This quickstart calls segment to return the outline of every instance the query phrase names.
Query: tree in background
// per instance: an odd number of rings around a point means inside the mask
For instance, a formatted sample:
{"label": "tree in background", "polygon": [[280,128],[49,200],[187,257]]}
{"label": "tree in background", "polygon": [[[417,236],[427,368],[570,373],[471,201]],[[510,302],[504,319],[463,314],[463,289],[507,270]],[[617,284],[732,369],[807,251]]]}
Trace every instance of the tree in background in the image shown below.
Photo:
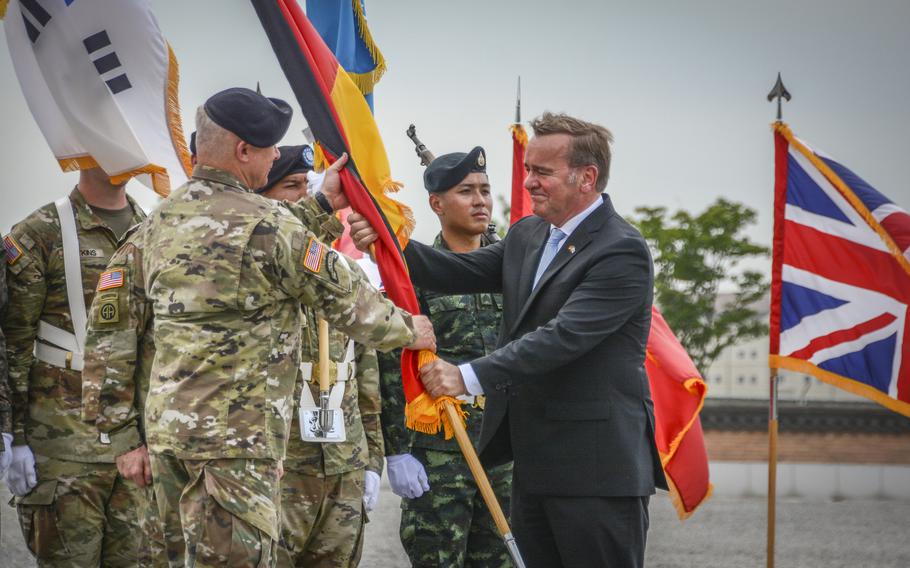
{"label": "tree in background", "polygon": [[[734,271],[740,261],[769,255],[769,249],[752,242],[740,233],[744,227],[755,222],[757,213],[743,204],[719,199],[704,211],[694,216],[683,209],[670,215],[665,207],[638,207],[632,221],[649,243],[655,264],[655,299],[665,319],[686,349],[699,370],[704,373],[726,347],[743,340],[755,338],[767,333],[767,324],[759,319],[754,306],[767,292],[769,283],[759,271]],[[719,287],[724,281],[732,284],[736,291],[724,302],[718,302]]]}

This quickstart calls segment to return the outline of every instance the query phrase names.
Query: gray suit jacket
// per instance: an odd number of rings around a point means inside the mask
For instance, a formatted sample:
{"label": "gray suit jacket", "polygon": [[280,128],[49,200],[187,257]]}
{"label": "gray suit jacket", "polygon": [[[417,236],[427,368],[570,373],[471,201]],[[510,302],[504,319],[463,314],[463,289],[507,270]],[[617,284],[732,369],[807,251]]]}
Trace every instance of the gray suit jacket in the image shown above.
{"label": "gray suit jacket", "polygon": [[644,363],[652,303],[653,269],[647,245],[640,233],[617,214],[606,194],[602,205],[583,221],[564,244],[532,292],[531,285],[550,225],[534,215],[515,224],[503,241],[463,255],[439,251],[412,241],[404,251],[414,283],[422,287],[448,293],[503,292],[504,307],[497,351],[471,362],[487,396],[479,451],[486,466],[514,459],[514,470],[523,490],[534,494],[569,496],[645,496],[666,485],[654,439],[653,408]]}

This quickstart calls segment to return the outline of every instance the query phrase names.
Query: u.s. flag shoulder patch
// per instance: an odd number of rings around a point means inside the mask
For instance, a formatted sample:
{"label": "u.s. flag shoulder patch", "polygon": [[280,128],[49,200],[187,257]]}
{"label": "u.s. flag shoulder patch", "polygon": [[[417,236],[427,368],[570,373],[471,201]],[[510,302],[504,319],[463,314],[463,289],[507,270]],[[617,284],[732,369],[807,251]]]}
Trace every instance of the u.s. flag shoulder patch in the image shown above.
{"label": "u.s. flag shoulder patch", "polygon": [[7,263],[11,265],[15,264],[22,256],[23,252],[22,248],[12,235],[8,235],[3,238],[3,241]]}
{"label": "u.s. flag shoulder patch", "polygon": [[311,237],[308,243],[304,257],[303,262],[304,267],[313,272],[318,274],[321,268],[323,260],[325,256],[327,248],[314,237]]}
{"label": "u.s. flag shoulder patch", "polygon": [[123,269],[111,269],[113,270],[108,270],[101,274],[98,282],[97,291],[101,291],[116,288],[122,287],[124,283],[124,273]]}

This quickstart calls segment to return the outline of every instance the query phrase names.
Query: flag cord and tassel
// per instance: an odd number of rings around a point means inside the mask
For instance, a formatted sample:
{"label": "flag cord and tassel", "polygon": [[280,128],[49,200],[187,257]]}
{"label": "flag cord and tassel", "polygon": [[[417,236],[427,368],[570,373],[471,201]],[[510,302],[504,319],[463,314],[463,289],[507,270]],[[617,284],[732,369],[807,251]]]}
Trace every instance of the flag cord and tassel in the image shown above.
{"label": "flag cord and tassel", "polygon": [[768,472],[767,532],[767,568],[774,568],[775,536],[776,494],[777,452],[778,426],[778,369],[772,366],[770,377],[769,410],[769,421],[768,425],[769,443]]}

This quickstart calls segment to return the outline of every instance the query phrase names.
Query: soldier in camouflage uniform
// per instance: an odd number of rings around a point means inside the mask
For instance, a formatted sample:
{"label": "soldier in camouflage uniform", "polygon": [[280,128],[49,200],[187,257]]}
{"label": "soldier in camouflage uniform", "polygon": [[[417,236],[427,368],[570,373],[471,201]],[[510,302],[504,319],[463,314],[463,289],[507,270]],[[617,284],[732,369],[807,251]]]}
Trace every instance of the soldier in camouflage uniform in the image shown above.
{"label": "soldier in camouflage uniform", "polygon": [[[141,273],[141,250],[136,247],[140,225],[126,235],[126,240],[110,259],[106,272],[123,268],[126,277],[122,286],[108,289],[95,296],[88,315],[85,361],[82,378],[82,419],[95,424],[99,432],[109,436],[125,428],[137,427],[142,438],[143,459],[137,462],[141,469],[137,483],[147,487],[147,498],[138,513],[142,539],[140,546],[142,565],[164,567],[168,565],[163,527],[158,513],[157,502],[151,483],[151,470],[145,438],[144,411],[148,390],[151,365],[155,353],[151,325],[150,310],[142,284]],[[116,315],[101,315],[113,308]]]}
{"label": "soldier in camouflage uniform", "polygon": [[[401,346],[435,348],[430,322],[397,309],[349,267],[347,259],[322,244],[286,207],[253,193],[249,188],[263,186],[277,153],[274,144],[289,127],[291,110],[287,104],[238,87],[213,95],[197,113],[197,163],[192,180],[177,190],[152,214],[140,232],[137,247],[143,251],[142,278],[154,320],[155,357],[152,364],[145,422],[157,497],[166,532],[172,496],[179,495],[179,517],[187,552],[175,565],[216,566],[270,566],[275,560],[279,529],[279,480],[288,440],[294,390],[300,361],[301,303],[316,308],[321,316],[359,341],[387,350]],[[337,172],[344,164],[343,158],[329,169],[325,187],[334,184],[335,203],[343,206]],[[110,277],[115,280],[127,277],[122,271]]]}
{"label": "soldier in camouflage uniform", "polygon": [[[508,553],[455,440],[445,440],[442,433],[432,436],[406,430],[404,423],[404,400],[398,354],[380,357],[381,381],[383,402],[382,422],[392,490],[403,498],[400,531],[401,541],[413,565],[417,567],[498,567],[511,565]],[[424,177],[431,207],[440,219],[442,230],[433,243],[436,248],[465,252],[490,244],[493,237],[486,232],[492,205],[483,149],[477,146],[469,153],[456,153],[440,156],[427,167]],[[429,315],[437,335],[437,354],[446,361],[458,364],[494,352],[501,319],[502,301],[500,294],[445,295],[417,289],[417,295],[422,312]],[[487,471],[492,486],[505,514],[509,514],[512,466],[506,464]],[[483,413],[483,397],[460,397],[467,401],[461,408],[467,412],[466,429],[475,445],[479,440]]]}
{"label": "soldier in camouflage uniform", "polygon": [[[360,344],[349,346],[350,338],[332,328],[330,336],[331,375],[345,381],[340,409],[344,417],[346,438],[344,442],[320,443],[306,442],[301,439],[299,414],[294,412],[288,443],[285,474],[281,482],[281,505],[282,537],[278,563],[279,567],[302,566],[348,567],[357,565],[361,554],[366,516],[378,497],[379,477],[384,466],[380,413],[379,374],[376,352]],[[308,172],[312,171],[312,151],[309,146],[281,146],[280,156],[269,173],[269,181],[260,191],[264,196],[294,203],[306,195]],[[318,337],[315,312],[306,307],[302,334],[303,388],[310,389],[312,400],[318,401],[319,391],[315,368],[318,357]],[[341,235],[344,226],[331,216],[332,223],[321,223],[325,240],[332,241]],[[349,360],[349,347],[353,347],[353,362]],[[372,494],[364,495],[368,484]]]}
{"label": "soldier in camouflage uniform", "polygon": [[[0,328],[0,480],[4,477],[11,461],[11,448],[13,440],[10,394],[8,380],[8,371],[6,357],[6,349],[5,336]],[[7,304],[6,270],[0,270],[0,319],[5,312]]]}
{"label": "soldier in camouflage uniform", "polygon": [[[13,461],[8,478],[27,545],[42,566],[137,566],[140,532],[136,513],[145,499],[143,490],[119,474],[115,461],[131,455],[142,442],[135,424],[101,439],[95,428],[80,421],[82,351],[78,338],[84,330],[76,328],[87,303],[92,301],[98,279],[125,230],[145,218],[139,206],[125,195],[123,186],[112,186],[103,170],[82,170],[78,187],[67,198],[41,208],[16,225],[5,239],[10,308],[2,320],[6,335],[13,414]],[[68,295],[65,257],[71,259],[72,276]],[[64,232],[73,236],[74,242],[64,246]],[[73,232],[64,229],[72,220]]]}

